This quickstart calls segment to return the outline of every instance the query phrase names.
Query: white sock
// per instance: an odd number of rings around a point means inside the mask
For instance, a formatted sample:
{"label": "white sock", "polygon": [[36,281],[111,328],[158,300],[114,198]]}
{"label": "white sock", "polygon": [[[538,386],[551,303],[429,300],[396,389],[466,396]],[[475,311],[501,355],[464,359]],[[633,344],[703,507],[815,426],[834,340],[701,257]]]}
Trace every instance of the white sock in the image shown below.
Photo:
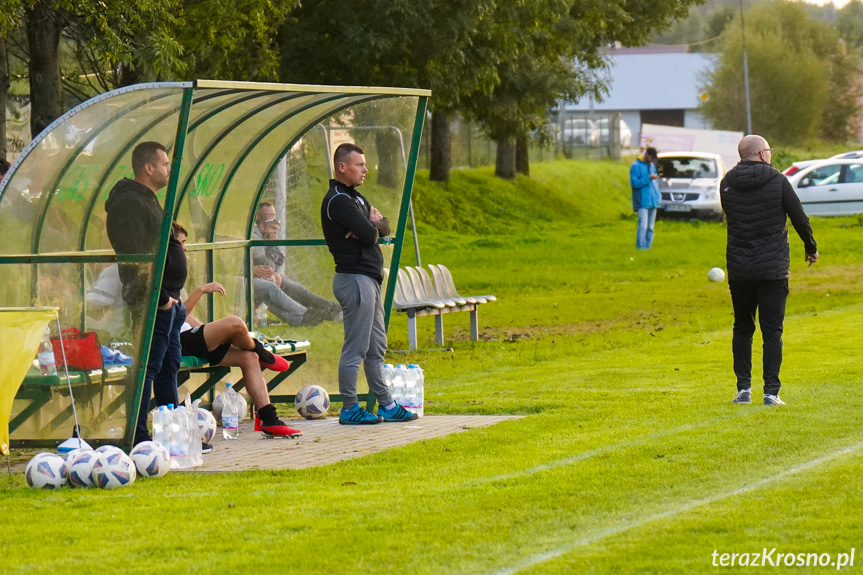
{"label": "white sock", "polygon": [[383,407],[387,410],[391,410],[395,408],[397,404],[396,403],[394,400],[393,402]]}

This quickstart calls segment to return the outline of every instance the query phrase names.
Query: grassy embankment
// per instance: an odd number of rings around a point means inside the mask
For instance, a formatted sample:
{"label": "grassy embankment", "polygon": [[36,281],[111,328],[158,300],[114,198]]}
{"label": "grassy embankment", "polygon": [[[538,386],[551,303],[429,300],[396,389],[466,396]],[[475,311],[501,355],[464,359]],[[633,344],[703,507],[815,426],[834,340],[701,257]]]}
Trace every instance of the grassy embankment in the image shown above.
{"label": "grassy embankment", "polygon": [[[113,492],[65,490],[49,494],[22,489],[22,477],[7,480],[0,494],[3,572],[176,572],[251,571],[361,573],[403,570],[419,573],[623,573],[636,572],[687,573],[711,571],[713,552],[760,552],[777,546],[779,552],[846,553],[862,539],[860,465],[863,437],[859,424],[863,372],[857,360],[863,269],[860,222],[856,217],[813,221],[823,261],[805,269],[801,242],[792,236],[793,269],[785,337],[784,408],[732,405],[730,302],[726,285],[706,282],[707,269],[724,265],[724,228],[721,224],[660,221],[651,251],[634,250],[634,221],[628,208],[627,165],[609,162],[557,162],[533,166],[533,179],[502,183],[485,170],[457,172],[448,186],[430,185],[421,175],[415,194],[423,261],[447,263],[464,293],[495,293],[500,301],[480,308],[482,342],[467,340],[467,313],[444,318],[452,354],[421,352],[403,358],[423,364],[427,374],[427,410],[431,413],[519,413],[525,419],[420,443],[336,465],[296,472],[250,472],[220,475],[176,475]],[[394,314],[390,332],[392,348],[406,347],[405,317]],[[433,345],[432,319],[420,319],[422,345]]]}

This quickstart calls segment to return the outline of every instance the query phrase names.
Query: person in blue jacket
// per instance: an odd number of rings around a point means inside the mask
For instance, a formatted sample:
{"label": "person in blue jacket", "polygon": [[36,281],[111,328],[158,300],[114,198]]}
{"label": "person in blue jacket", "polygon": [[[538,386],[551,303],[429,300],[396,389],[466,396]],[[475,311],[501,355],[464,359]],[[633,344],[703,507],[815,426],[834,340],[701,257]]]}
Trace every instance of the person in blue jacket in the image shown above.
{"label": "person in blue jacket", "polygon": [[630,169],[630,180],[632,191],[632,201],[633,211],[637,212],[638,222],[636,241],[636,249],[649,249],[652,244],[657,210],[661,205],[661,197],[656,180],[658,176],[654,163],[657,158],[657,152],[655,148],[649,146],[645,151],[642,158],[638,158],[632,165]]}

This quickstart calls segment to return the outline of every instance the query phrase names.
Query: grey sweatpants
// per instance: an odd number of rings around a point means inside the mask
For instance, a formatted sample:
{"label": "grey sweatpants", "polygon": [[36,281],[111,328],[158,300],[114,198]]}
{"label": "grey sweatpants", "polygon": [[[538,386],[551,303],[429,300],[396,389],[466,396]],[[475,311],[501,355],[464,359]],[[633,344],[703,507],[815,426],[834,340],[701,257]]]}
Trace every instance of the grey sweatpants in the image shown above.
{"label": "grey sweatpants", "polygon": [[381,405],[387,405],[393,402],[384,380],[383,359],[387,347],[387,343],[381,287],[374,279],[365,275],[336,273],[333,282],[333,292],[341,306],[344,318],[344,331],[345,337],[338,370],[339,388],[343,401],[343,408],[348,409],[357,403],[357,382],[360,364],[363,364],[369,388]]}

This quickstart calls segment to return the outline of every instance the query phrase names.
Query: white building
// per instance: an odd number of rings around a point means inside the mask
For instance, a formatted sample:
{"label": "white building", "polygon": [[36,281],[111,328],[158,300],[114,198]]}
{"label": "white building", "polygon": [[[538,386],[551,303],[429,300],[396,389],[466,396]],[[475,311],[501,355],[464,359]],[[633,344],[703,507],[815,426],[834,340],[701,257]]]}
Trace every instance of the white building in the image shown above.
{"label": "white building", "polygon": [[650,48],[618,49],[610,58],[609,77],[609,94],[600,102],[586,96],[576,103],[566,102],[563,107],[566,117],[601,117],[615,112],[620,113],[632,132],[634,144],[640,141],[641,124],[655,124],[700,129],[711,129],[712,125],[696,110],[702,98],[706,75],[715,65],[716,55],[697,53],[663,53]]}

